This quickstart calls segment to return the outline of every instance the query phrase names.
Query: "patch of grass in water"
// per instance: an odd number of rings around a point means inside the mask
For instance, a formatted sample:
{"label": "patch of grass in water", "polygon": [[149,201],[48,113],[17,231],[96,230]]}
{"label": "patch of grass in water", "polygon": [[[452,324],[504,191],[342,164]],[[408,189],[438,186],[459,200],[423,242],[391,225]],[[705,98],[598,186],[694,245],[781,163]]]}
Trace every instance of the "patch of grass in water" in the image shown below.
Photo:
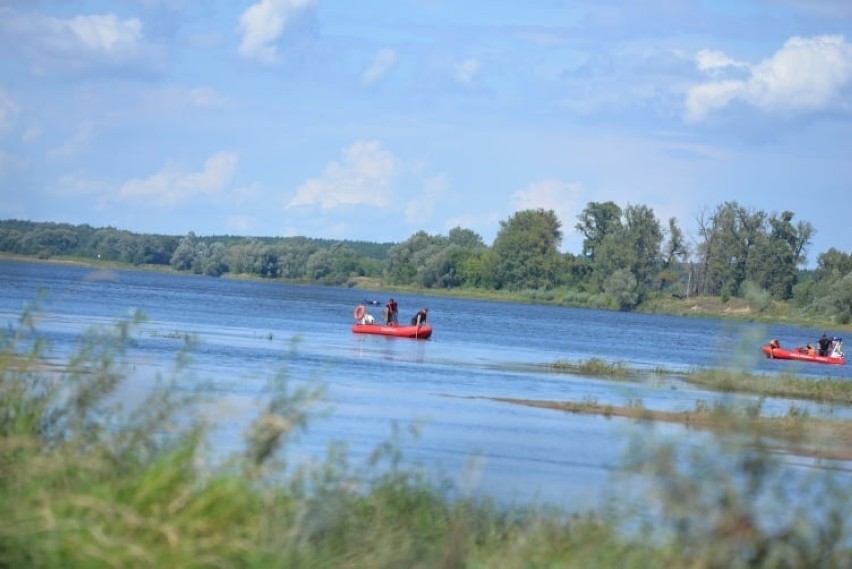
{"label": "patch of grass in water", "polygon": [[571,362],[563,360],[558,360],[551,365],[552,369],[558,372],[600,376],[617,376],[621,377],[625,376],[632,371],[624,362],[619,361],[613,362],[609,362],[600,358],[593,357],[587,360],[576,362]]}
{"label": "patch of grass in water", "polygon": [[804,378],[788,374],[774,376],[754,374],[738,370],[711,369],[690,372],[684,375],[683,379],[690,383],[719,391],[752,393],[765,396],[804,399],[821,402],[832,402],[852,404],[852,381],[829,378]]}

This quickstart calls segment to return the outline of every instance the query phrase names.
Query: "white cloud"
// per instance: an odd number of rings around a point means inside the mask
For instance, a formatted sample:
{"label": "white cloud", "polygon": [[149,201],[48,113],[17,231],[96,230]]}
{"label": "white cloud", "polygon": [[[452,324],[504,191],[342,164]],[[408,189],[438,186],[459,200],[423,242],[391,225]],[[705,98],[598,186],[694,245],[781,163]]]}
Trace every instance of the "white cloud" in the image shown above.
{"label": "white cloud", "polygon": [[[703,120],[709,113],[726,107],[734,101],[739,100],[767,112],[808,112],[829,109],[843,103],[843,90],[852,84],[852,45],[848,44],[842,36],[819,36],[811,38],[792,37],[770,58],[750,68],[750,74],[744,79],[720,79],[698,85],[689,90],[686,101],[685,118],[691,122]],[[698,63],[699,69],[715,74],[726,66],[740,65],[719,52],[699,52]]]}
{"label": "white cloud", "polygon": [[60,35],[66,31],[70,32],[69,42],[79,44],[89,51],[111,54],[134,51],[143,39],[142,28],[142,23],[136,18],[120,21],[113,13],[103,15],[78,16],[66,21],[58,20],[53,20],[53,26]]}
{"label": "white cloud", "polygon": [[19,112],[19,108],[15,101],[0,88],[0,133],[10,130],[12,125],[17,117]]}
{"label": "white cloud", "polygon": [[396,52],[390,48],[386,48],[378,51],[374,59],[370,65],[362,75],[361,82],[363,86],[368,86],[374,84],[396,65],[398,58]]}
{"label": "white cloud", "polygon": [[143,199],[147,202],[165,206],[175,205],[195,196],[214,196],[223,190],[232,178],[238,159],[236,153],[220,152],[207,159],[201,171],[185,173],[174,166],[170,165],[146,179],[129,180],[120,189],[120,197],[130,199]]}
{"label": "white cloud", "polygon": [[473,85],[481,67],[481,63],[477,60],[472,58],[468,58],[457,65],[455,69],[455,77],[458,82],[466,86],[471,86]]}
{"label": "white cloud", "polygon": [[64,195],[69,195],[77,197],[86,196],[95,196],[105,194],[109,189],[106,183],[101,180],[88,178],[76,173],[70,173],[59,176],[58,185],[59,192]]}
{"label": "white cloud", "polygon": [[405,209],[405,218],[407,222],[414,224],[421,223],[425,220],[431,217],[437,204],[443,201],[447,193],[448,184],[445,176],[441,175],[437,175],[425,181],[423,191],[414,199],[408,202]]}
{"label": "white cloud", "polygon": [[[27,164],[25,160],[19,156],[0,149],[0,178],[13,173],[24,172],[27,168]],[[0,188],[0,199],[2,199],[7,192]],[[11,193],[15,193],[14,189]]]}
{"label": "white cloud", "polygon": [[251,222],[246,216],[229,216],[226,220],[225,224],[228,231],[234,234],[243,235],[249,234],[253,224]]}
{"label": "white cloud", "polygon": [[727,69],[732,68],[749,68],[747,63],[737,61],[731,58],[724,53],[719,51],[705,49],[698,52],[696,56],[696,62],[699,70],[710,75],[714,75]]}
{"label": "white cloud", "polygon": [[398,161],[391,153],[381,148],[379,142],[360,140],[344,149],[341,162],[333,161],[327,165],[322,177],[308,180],[298,188],[294,197],[287,202],[287,207],[318,204],[324,209],[329,209],[344,205],[364,204],[383,207],[390,203],[390,189],[399,169]]}
{"label": "white cloud", "polygon": [[41,136],[42,132],[40,127],[36,126],[28,126],[24,131],[22,135],[22,141],[25,143],[32,143],[38,140]]}
{"label": "white cloud", "polygon": [[190,90],[189,97],[192,106],[200,108],[216,108],[224,106],[227,102],[226,98],[220,94],[214,89],[210,87],[198,87]]}
{"label": "white cloud", "polygon": [[41,73],[47,70],[66,72],[103,66],[113,67],[124,67],[131,65],[149,69],[161,67],[161,58],[144,37],[142,22],[138,18],[120,19],[114,14],[83,15],[65,19],[35,14],[23,14],[9,9],[0,22],[0,36],[5,36],[9,49],[19,50],[36,64],[35,71]]}
{"label": "white cloud", "polygon": [[317,4],[319,0],[261,0],[244,11],[240,17],[238,31],[242,37],[239,48],[239,53],[246,58],[255,59],[265,64],[276,63],[278,55],[275,43],[293,17]]}
{"label": "white cloud", "polygon": [[76,155],[88,146],[91,141],[95,127],[91,121],[85,121],[78,126],[69,138],[58,147],[53,149],[49,153],[50,157],[55,158],[68,158]]}
{"label": "white cloud", "polygon": [[725,107],[735,99],[743,95],[744,81],[730,80],[704,84],[693,87],[688,94],[686,104],[686,121],[695,122],[702,120],[711,111]]}

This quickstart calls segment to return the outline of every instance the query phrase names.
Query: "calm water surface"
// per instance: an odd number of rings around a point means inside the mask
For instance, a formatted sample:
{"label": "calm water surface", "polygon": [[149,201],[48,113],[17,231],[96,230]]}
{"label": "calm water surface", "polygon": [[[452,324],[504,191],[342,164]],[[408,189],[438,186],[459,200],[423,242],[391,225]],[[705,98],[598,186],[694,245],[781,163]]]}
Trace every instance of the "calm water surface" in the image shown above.
{"label": "calm water surface", "polygon": [[[672,378],[654,376],[630,382],[548,373],[543,366],[559,360],[580,361],[594,357],[622,361],[632,368],[682,370],[733,365],[769,375],[793,370],[810,377],[838,377],[852,381],[852,366],[819,366],[767,360],[759,353],[759,345],[772,336],[791,346],[815,341],[824,330],[700,319],[398,294],[401,320],[408,320],[419,307],[428,306],[435,333],[429,342],[351,334],[352,309],[367,296],[385,303],[387,295],[342,288],[302,286],[133,271],[96,270],[68,265],[0,261],[0,319],[8,326],[40,290],[47,292],[39,330],[49,338],[56,358],[68,355],[85,327],[113,322],[139,308],[146,316],[130,352],[137,369],[122,393],[131,403],[151,388],[155,373],[169,367],[182,343],[175,337],[192,333],[200,342],[192,354],[192,381],[205,380],[218,403],[214,447],[223,454],[242,448],[242,432],[270,376],[283,369],[294,381],[316,378],[326,386],[329,415],[313,420],[294,452],[318,457],[332,440],[345,442],[355,463],[391,436],[391,425],[419,425],[421,435],[401,442],[407,459],[455,479],[468,489],[508,499],[535,499],[577,508],[595,505],[627,442],[631,421],[568,414],[495,402],[486,398],[502,397],[623,404],[639,399],[650,409],[683,410],[694,408],[696,401],[735,400],[749,403],[755,398],[708,393]],[[850,408],[771,399],[763,404],[766,413],[785,414],[791,403],[844,421],[852,418]],[[807,460],[791,459],[791,465],[808,465]]]}

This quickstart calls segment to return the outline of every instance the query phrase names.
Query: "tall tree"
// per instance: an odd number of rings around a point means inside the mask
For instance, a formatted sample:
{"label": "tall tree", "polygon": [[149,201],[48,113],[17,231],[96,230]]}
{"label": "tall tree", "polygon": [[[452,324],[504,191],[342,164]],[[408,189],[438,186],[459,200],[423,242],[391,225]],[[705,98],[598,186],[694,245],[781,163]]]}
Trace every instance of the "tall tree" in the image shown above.
{"label": "tall tree", "polygon": [[191,269],[195,258],[196,248],[198,240],[194,232],[190,231],[184,238],[182,238],[171,258],[170,263],[172,267],[179,271]]}
{"label": "tall tree", "polygon": [[424,231],[418,231],[407,240],[390,248],[386,274],[389,284],[413,285],[418,279],[418,271],[423,268],[428,258],[447,246],[447,238],[437,235],[431,235]]}
{"label": "tall tree", "polygon": [[[628,205],[623,211],[623,220],[606,236],[596,248],[595,258],[592,262],[592,273],[593,281],[599,289],[604,289],[611,276],[618,271],[628,271],[633,277],[639,301],[657,277],[661,267],[661,246],[663,238],[662,229],[652,209],[644,205]],[[622,274],[619,283],[629,282]]]}
{"label": "tall tree", "polygon": [[607,235],[617,233],[621,228],[622,209],[612,201],[606,202],[589,202],[586,207],[578,217],[579,222],[575,227],[585,238],[583,242],[583,255],[593,260],[597,249]]}
{"label": "tall tree", "polygon": [[809,223],[800,222],[794,226],[792,222],[794,215],[791,211],[785,211],[779,216],[772,215],[768,221],[770,229],[755,244],[749,253],[747,268],[747,278],[775,298],[781,300],[791,299],[798,276],[798,266],[805,261],[804,251],[811,238],[813,229]]}
{"label": "tall tree", "polygon": [[661,252],[662,262],[661,272],[659,276],[660,290],[664,290],[667,284],[677,279],[677,273],[673,270],[676,260],[684,261],[688,258],[690,253],[689,246],[685,239],[681,230],[677,224],[676,218],[672,217],[668,221],[668,239],[663,247]]}
{"label": "tall tree", "polygon": [[626,242],[633,250],[633,266],[629,268],[636,278],[640,291],[651,284],[661,266],[661,247],[663,239],[663,234],[660,224],[651,208],[644,205],[628,205],[624,211],[624,222]]}
{"label": "tall tree", "polygon": [[450,230],[448,237],[449,244],[470,248],[484,247],[485,245],[481,236],[475,232],[469,229],[464,229],[458,226]]}
{"label": "tall tree", "polygon": [[496,259],[495,274],[495,281],[497,288],[505,288],[517,290],[525,288],[550,288],[556,285],[560,274],[562,261],[559,249],[562,239],[561,224],[553,210],[538,209],[518,211],[508,220],[500,222],[500,228],[492,248]]}
{"label": "tall tree", "polygon": [[816,276],[818,281],[828,280],[841,278],[852,272],[852,254],[844,253],[833,247],[827,251],[819,255],[817,259],[817,263]]}
{"label": "tall tree", "polygon": [[703,272],[702,281],[704,294],[728,296],[736,294],[740,287],[747,277],[747,267],[749,252],[765,235],[764,225],[767,217],[765,212],[745,209],[736,202],[726,202],[717,207],[708,220],[700,224],[700,230],[703,241],[697,246]]}

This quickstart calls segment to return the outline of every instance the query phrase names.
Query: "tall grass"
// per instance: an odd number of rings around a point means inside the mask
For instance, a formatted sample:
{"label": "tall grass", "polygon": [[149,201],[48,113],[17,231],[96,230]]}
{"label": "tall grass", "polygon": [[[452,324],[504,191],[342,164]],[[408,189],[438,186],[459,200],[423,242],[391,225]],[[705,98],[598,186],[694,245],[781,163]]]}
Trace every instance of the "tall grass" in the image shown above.
{"label": "tall grass", "polygon": [[45,346],[36,332],[34,314],[28,312],[2,336],[0,356],[0,567],[368,567],[372,568],[427,567],[845,567],[849,558],[848,497],[823,479],[809,489],[827,503],[815,512],[794,512],[767,527],[761,526],[760,505],[768,483],[777,477],[776,461],[759,445],[696,451],[688,460],[677,459],[685,448],[672,443],[654,443],[643,433],[624,467],[632,475],[641,472],[657,491],[655,499],[633,511],[658,511],[658,528],[631,521],[632,514],[610,510],[574,515],[542,508],[501,506],[483,498],[463,496],[447,482],[433,480],[422,471],[402,467],[399,443],[392,439],[374,451],[366,470],[352,468],[342,447],[331,446],[324,460],[298,465],[286,463],[291,436],[313,419],[311,406],[322,394],[321,387],[276,373],[269,378],[268,399],[251,425],[243,451],[214,465],[204,460],[207,426],[198,410],[203,404],[202,395],[169,388],[187,371],[180,357],[173,374],[141,404],[125,410],[116,401],[117,388],[128,376],[125,349],[133,334],[136,319],[87,333],[65,369],[46,367]]}
{"label": "tall grass", "polygon": [[852,404],[852,382],[837,378],[803,378],[788,374],[771,376],[767,375],[751,374],[738,370],[712,369],[701,369],[684,375],[685,381],[707,388],[723,391],[752,393],[773,397],[786,397],[824,402],[833,402]]}
{"label": "tall grass", "polygon": [[575,362],[564,360],[557,360],[550,366],[553,371],[564,373],[571,373],[583,375],[602,376],[612,376],[621,377],[625,376],[632,371],[627,364],[621,361],[611,362],[595,357],[586,360]]}

